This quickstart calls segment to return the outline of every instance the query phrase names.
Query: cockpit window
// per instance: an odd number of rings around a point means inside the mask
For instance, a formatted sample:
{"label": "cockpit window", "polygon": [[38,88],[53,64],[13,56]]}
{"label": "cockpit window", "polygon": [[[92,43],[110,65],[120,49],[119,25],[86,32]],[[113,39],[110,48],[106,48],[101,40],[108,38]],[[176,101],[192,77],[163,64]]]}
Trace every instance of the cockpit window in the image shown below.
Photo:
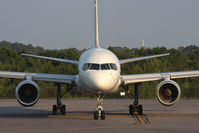
{"label": "cockpit window", "polygon": [[118,69],[116,65],[117,64],[111,63],[110,62],[111,69],[116,70]]}
{"label": "cockpit window", "polygon": [[91,65],[90,69],[93,70],[99,70],[99,64],[91,64]]}
{"label": "cockpit window", "polygon": [[85,63],[87,64],[84,64],[82,69],[84,70],[84,71],[89,69],[91,65],[90,63]]}
{"label": "cockpit window", "polygon": [[108,64],[110,63],[103,64],[99,64],[85,63],[82,68],[82,70],[86,71],[87,70],[101,70],[99,69],[104,70],[108,70],[112,69],[113,70],[117,70],[118,69],[116,64],[112,63]]}
{"label": "cockpit window", "polygon": [[101,64],[101,70],[109,70],[110,68],[109,64]]}

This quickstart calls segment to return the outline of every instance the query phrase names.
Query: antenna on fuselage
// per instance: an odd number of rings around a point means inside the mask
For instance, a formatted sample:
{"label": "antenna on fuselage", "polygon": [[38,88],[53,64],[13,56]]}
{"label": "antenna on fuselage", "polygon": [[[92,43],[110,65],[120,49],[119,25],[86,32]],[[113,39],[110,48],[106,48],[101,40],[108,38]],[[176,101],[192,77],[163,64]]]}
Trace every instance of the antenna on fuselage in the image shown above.
{"label": "antenna on fuselage", "polygon": [[99,36],[98,23],[98,0],[95,0],[95,47],[97,48],[101,47],[99,45]]}

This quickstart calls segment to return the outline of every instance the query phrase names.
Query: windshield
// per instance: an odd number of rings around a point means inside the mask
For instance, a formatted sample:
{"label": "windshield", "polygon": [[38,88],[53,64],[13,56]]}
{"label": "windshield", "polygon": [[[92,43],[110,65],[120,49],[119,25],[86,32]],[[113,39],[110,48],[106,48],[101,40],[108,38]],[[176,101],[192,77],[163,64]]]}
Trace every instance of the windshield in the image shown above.
{"label": "windshield", "polygon": [[82,70],[86,71],[87,70],[108,70],[112,69],[113,70],[117,70],[118,69],[116,64],[112,63],[99,64],[85,63],[82,68]]}
{"label": "windshield", "polygon": [[117,64],[111,63],[110,62],[111,69],[116,70],[118,69],[116,65]]}
{"label": "windshield", "polygon": [[109,64],[101,64],[101,70],[109,70],[110,68]]}
{"label": "windshield", "polygon": [[87,64],[84,64],[82,69],[84,70],[84,71],[89,69],[91,65],[90,63],[85,63]]}
{"label": "windshield", "polygon": [[90,70],[99,70],[99,64],[91,64]]}

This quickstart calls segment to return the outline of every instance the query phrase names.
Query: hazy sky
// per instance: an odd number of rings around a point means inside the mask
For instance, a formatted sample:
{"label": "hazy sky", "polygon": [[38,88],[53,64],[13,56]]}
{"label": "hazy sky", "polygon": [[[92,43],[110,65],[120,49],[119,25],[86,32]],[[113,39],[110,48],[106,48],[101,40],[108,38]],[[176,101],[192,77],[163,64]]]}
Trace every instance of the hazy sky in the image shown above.
{"label": "hazy sky", "polygon": [[[115,46],[128,47],[132,48],[137,47],[141,47],[143,38],[145,41],[145,47],[165,46],[169,48],[175,48],[181,46],[186,46],[192,44],[199,46],[199,0],[99,0],[99,19],[100,43],[101,47]],[[85,48],[89,48],[94,46],[94,0],[0,0],[0,40],[5,40],[15,42],[20,42],[28,44],[38,45],[48,49],[59,49],[73,47],[80,49]]]}

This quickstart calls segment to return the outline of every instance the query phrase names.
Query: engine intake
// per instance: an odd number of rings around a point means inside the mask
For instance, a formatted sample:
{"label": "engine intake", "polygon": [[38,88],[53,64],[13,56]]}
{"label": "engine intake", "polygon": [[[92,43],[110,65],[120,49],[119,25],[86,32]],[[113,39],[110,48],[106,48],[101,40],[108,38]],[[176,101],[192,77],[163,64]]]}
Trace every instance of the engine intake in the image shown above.
{"label": "engine intake", "polygon": [[161,104],[162,103],[163,105],[170,106],[176,103],[180,100],[181,94],[181,90],[178,84],[175,82],[171,80],[164,80],[166,81],[162,81],[157,87],[157,97]]}
{"label": "engine intake", "polygon": [[34,81],[30,80],[24,80],[26,81],[22,81],[16,88],[16,97],[19,103],[24,106],[31,106],[33,105],[38,101],[40,93],[40,89],[39,87]]}

